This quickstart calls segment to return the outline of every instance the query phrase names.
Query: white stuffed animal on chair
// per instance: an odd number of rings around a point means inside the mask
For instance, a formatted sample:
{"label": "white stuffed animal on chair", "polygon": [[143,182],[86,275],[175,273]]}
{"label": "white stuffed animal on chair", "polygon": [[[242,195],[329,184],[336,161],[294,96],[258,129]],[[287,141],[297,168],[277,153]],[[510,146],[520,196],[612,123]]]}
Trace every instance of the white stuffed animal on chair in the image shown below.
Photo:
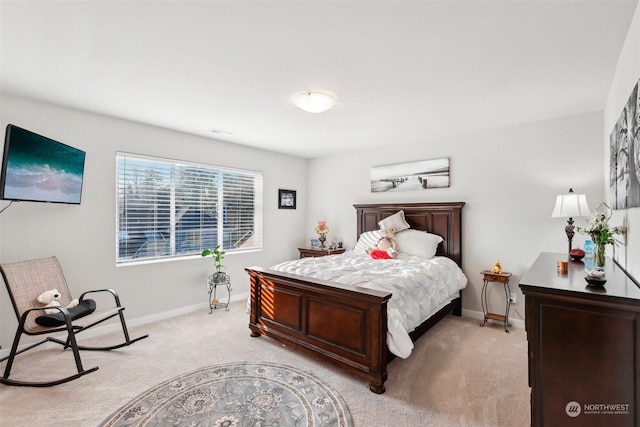
{"label": "white stuffed animal on chair", "polygon": [[[60,307],[60,292],[56,289],[51,290],[47,290],[37,297],[37,301],[42,304],[45,304],[45,307]],[[70,308],[74,307],[78,305],[78,299],[73,299],[66,308]],[[50,314],[54,314],[59,312],[58,310],[51,308],[45,309],[45,313]]]}

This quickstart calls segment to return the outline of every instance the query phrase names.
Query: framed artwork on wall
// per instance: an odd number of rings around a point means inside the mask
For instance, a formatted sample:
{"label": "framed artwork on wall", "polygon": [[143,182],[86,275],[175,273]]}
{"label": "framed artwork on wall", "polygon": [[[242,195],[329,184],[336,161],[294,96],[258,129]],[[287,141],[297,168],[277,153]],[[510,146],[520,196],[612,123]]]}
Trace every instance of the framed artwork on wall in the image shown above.
{"label": "framed artwork on wall", "polygon": [[634,87],[610,135],[610,188],[611,204],[613,209],[624,209],[640,206],[640,79]]}
{"label": "framed artwork on wall", "polygon": [[278,189],[278,209],[296,209],[296,191],[294,190]]}
{"label": "framed artwork on wall", "polygon": [[386,192],[397,191],[420,190],[439,188],[445,188],[450,186],[449,165],[449,158],[442,158],[408,163],[379,166],[372,167],[370,180],[371,184],[371,192]]}

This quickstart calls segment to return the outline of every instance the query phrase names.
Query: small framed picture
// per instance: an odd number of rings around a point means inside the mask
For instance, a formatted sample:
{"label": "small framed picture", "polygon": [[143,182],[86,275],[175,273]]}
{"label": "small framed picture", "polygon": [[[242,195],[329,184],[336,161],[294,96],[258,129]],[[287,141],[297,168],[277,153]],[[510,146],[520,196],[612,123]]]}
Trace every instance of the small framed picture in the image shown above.
{"label": "small framed picture", "polygon": [[278,189],[278,209],[296,209],[296,191],[292,190]]}

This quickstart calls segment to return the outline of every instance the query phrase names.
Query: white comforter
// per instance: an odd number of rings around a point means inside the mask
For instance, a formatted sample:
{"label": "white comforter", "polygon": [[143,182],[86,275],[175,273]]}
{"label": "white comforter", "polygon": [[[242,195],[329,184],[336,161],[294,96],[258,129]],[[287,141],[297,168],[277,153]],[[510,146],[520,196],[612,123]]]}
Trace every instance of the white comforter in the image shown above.
{"label": "white comforter", "polygon": [[339,255],[320,257],[310,257],[284,262],[271,268],[275,270],[367,288],[391,292],[392,296],[388,303],[388,330],[387,345],[391,352],[404,359],[410,355],[414,345],[408,334],[417,326],[458,295],[458,291],[466,287],[467,278],[454,261],[445,257],[436,257],[427,259],[400,253],[397,259],[376,260],[365,254],[351,250]]}

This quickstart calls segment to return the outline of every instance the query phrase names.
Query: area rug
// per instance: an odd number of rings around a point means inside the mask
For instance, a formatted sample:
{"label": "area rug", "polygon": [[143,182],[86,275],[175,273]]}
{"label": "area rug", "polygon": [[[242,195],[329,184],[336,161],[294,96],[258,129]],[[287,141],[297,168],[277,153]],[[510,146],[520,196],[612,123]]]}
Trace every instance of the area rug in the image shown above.
{"label": "area rug", "polygon": [[352,426],[351,414],[340,395],[313,375],[291,367],[265,362],[256,363],[242,362],[202,368],[166,381],[144,392],[110,416],[101,426],[209,426],[218,427],[271,426],[286,427],[341,426],[348,427]]}

